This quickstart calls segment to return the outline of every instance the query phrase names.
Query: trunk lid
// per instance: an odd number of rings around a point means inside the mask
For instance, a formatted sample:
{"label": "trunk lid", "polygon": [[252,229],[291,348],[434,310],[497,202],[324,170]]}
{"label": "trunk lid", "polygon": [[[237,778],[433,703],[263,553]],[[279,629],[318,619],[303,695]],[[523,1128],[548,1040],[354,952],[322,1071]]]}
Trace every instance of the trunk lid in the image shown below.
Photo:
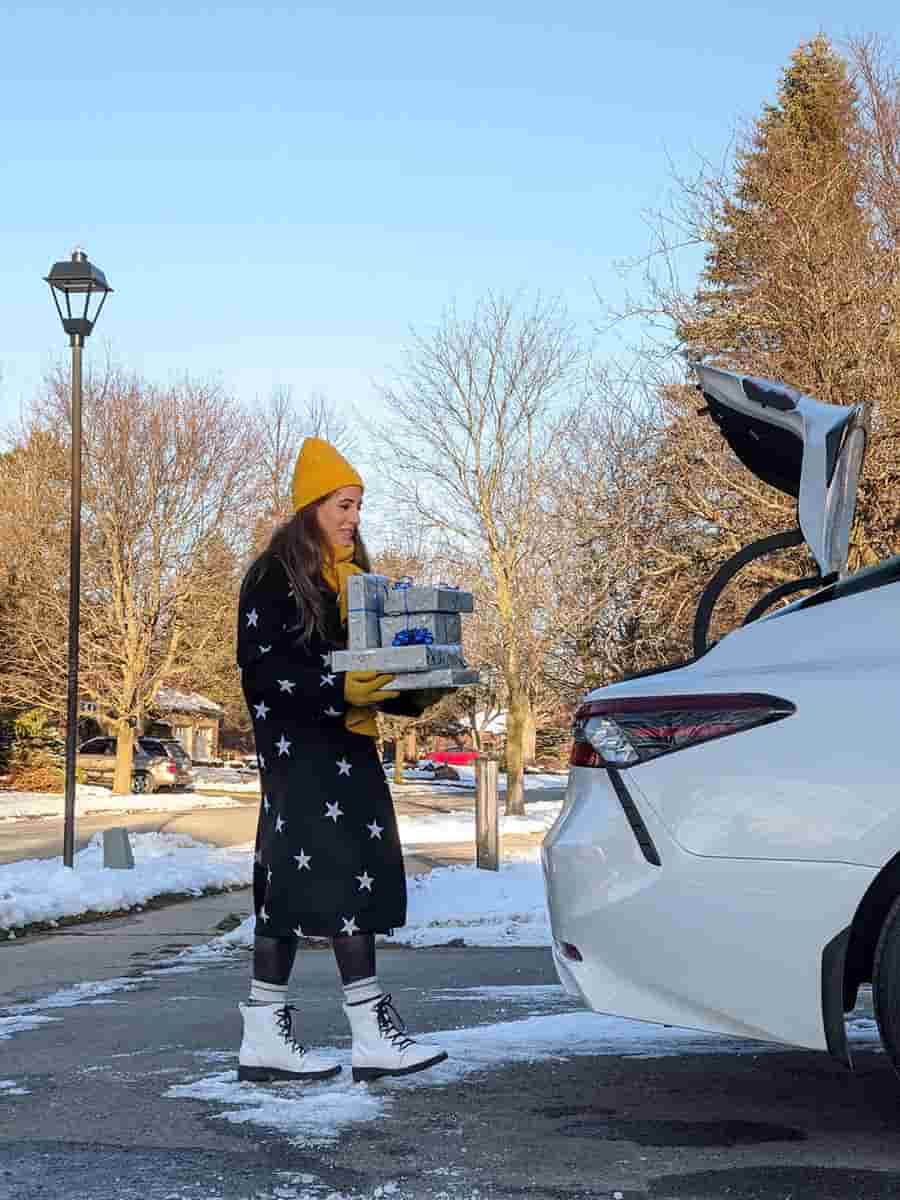
{"label": "trunk lid", "polygon": [[798,526],[824,578],[843,577],[847,571],[849,540],[868,434],[864,405],[842,406],[823,403],[783,383],[695,363],[694,369],[712,418],[743,465],[764,482],[797,499]]}

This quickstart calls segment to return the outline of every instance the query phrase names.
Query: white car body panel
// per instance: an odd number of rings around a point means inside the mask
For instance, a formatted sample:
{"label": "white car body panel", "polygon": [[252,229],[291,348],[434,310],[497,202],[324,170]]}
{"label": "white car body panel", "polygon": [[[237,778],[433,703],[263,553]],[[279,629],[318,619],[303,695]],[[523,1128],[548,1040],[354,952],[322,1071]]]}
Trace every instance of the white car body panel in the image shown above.
{"label": "white car body panel", "polygon": [[651,866],[642,854],[605,770],[573,767],[562,815],[544,840],[543,863],[554,942],[575,944],[584,956],[582,963],[564,959],[555,945],[554,958],[561,982],[594,1011],[738,1036],[784,1042],[815,1049],[826,1049],[821,1000],[821,957],[823,948],[850,920],[875,871],[870,868],[833,863],[714,859],[690,854],[675,843],[655,813],[640,806],[648,829],[660,853],[662,867]]}
{"label": "white car body panel", "polygon": [[[784,720],[658,758],[625,773],[628,786],[639,788],[678,843],[692,853],[740,858],[773,858],[837,861],[881,867],[900,849],[900,776],[897,763],[898,689],[900,682],[900,586],[891,585],[765,619],[730,633],[701,660],[680,670],[612,685],[594,696],[659,695],[726,692],[771,693],[796,705],[798,712]],[[840,644],[840,660],[834,658],[834,645]],[[894,628],[893,643],[884,635]]]}

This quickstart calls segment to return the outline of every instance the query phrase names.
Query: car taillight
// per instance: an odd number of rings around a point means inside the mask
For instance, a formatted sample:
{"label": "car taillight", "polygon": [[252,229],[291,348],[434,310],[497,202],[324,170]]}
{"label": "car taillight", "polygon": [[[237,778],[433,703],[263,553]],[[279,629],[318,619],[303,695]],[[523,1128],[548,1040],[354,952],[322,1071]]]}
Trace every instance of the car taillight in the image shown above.
{"label": "car taillight", "polygon": [[173,762],[170,761],[165,764],[165,769],[168,773],[177,774],[177,765]]}
{"label": "car taillight", "polygon": [[678,750],[776,721],[793,714],[797,710],[790,701],[764,694],[702,694],[655,696],[588,701],[577,711],[573,729],[574,739],[570,760],[571,766],[627,768]]}

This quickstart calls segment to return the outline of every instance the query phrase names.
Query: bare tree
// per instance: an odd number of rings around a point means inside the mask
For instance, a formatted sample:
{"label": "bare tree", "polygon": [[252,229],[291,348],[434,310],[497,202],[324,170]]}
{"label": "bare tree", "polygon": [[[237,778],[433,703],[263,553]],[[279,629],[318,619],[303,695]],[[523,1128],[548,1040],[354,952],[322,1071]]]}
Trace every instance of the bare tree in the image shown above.
{"label": "bare tree", "polygon": [[292,515],[291,485],[294,467],[301,445],[305,437],[319,437],[330,442],[347,455],[352,455],[355,447],[349,422],[338,412],[336,406],[323,394],[314,392],[301,404],[297,404],[291,386],[282,385],[273,388],[266,403],[256,414],[255,425],[259,448],[259,525],[255,539],[258,548],[266,542],[273,528]]}
{"label": "bare tree", "polygon": [[[217,389],[185,382],[164,392],[110,367],[86,387],[83,430],[84,458],[80,696],[95,703],[118,734],[115,791],[130,791],[133,731],[141,726],[161,684],[182,682],[222,634],[219,622],[192,629],[190,662],[184,637],[186,615],[200,602],[203,589],[222,592],[221,579],[213,583],[197,569],[216,541],[225,541],[237,554],[246,553],[248,514],[257,486],[258,450],[243,412]],[[20,594],[13,655],[0,687],[12,701],[63,713],[66,678],[64,658],[68,596],[66,495],[68,482],[62,467],[68,438],[69,398],[66,380],[57,375],[37,408],[32,425],[1,481],[4,538],[18,538],[21,548],[15,561]]]}
{"label": "bare tree", "polygon": [[540,620],[526,583],[532,563],[545,552],[540,542],[543,506],[552,487],[553,450],[562,432],[562,410],[575,379],[580,356],[568,322],[558,306],[538,301],[522,312],[512,301],[491,296],[479,305],[469,320],[450,312],[432,336],[413,336],[404,372],[382,395],[390,418],[377,432],[389,462],[387,470],[397,505],[405,505],[449,546],[483,557],[497,615],[508,704],[507,766],[508,772],[507,811],[524,812],[523,777],[524,753],[534,716],[529,687],[531,664],[525,648]]}

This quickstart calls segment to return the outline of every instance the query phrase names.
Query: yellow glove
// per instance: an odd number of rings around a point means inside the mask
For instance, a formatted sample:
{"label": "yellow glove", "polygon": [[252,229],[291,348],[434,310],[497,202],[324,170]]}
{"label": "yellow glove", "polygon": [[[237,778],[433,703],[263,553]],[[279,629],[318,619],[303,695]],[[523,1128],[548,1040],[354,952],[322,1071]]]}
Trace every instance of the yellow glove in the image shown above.
{"label": "yellow glove", "polygon": [[376,704],[397,698],[400,693],[396,691],[381,691],[395,678],[394,674],[379,673],[375,671],[347,672],[345,678],[344,693],[347,704],[352,707],[361,707]]}

